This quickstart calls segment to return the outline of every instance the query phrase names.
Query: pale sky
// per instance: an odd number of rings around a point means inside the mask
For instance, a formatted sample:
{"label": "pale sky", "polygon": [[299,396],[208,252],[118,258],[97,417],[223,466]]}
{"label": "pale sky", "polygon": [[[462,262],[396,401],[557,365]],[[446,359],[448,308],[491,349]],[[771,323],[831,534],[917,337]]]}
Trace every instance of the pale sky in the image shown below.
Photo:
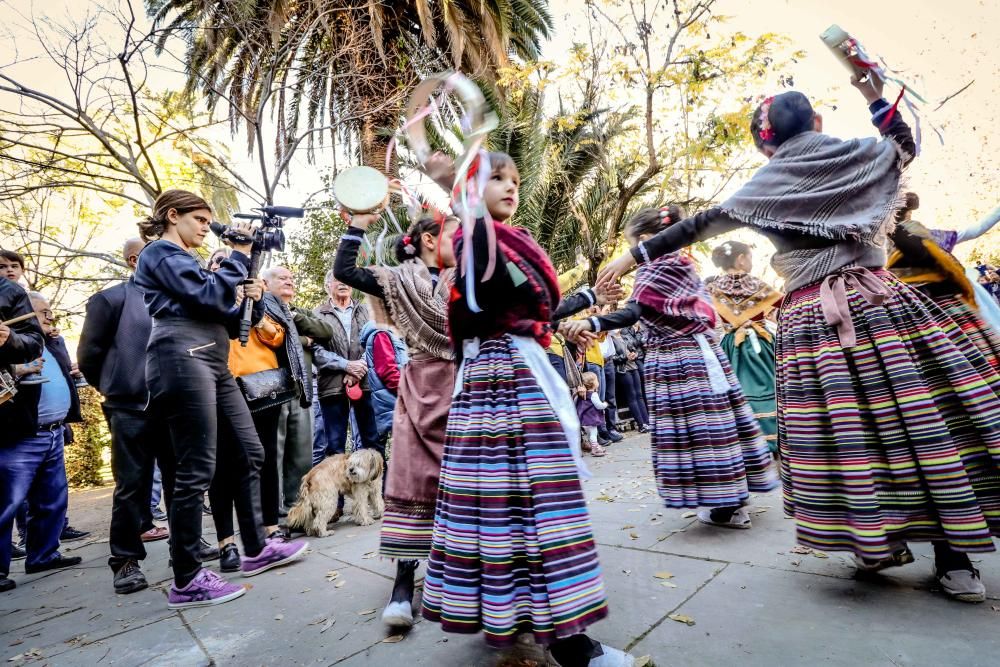
{"label": "pale sky", "polygon": [[[1000,58],[996,50],[1000,40],[1000,0],[952,0],[947,3],[913,0],[720,0],[717,11],[732,18],[718,34],[739,30],[754,36],[764,32],[778,32],[791,38],[791,49],[806,50],[806,57],[788,72],[794,76],[797,89],[829,105],[816,104],[828,133],[840,137],[873,135],[863,100],[848,83],[848,73],[817,37],[830,23],[838,23],[863,43],[870,55],[881,56],[931,102],[922,110],[924,132],[922,153],[908,172],[910,186],[922,196],[921,220],[939,227],[957,227],[994,208],[1000,198],[996,153],[1000,143],[997,137],[995,101],[1000,90]],[[0,43],[0,63],[10,63],[15,47],[23,58],[31,48],[24,22],[17,15],[81,16],[89,5],[89,0],[58,1],[0,0],[0,23],[11,35]],[[572,41],[585,35],[586,27],[581,0],[551,0],[550,5],[555,22],[554,36],[544,46],[543,58],[560,63]],[[317,166],[307,165],[303,155],[294,162],[290,186],[279,192],[275,201],[295,206],[319,187],[319,177],[331,160],[325,159]],[[115,248],[136,229],[125,221],[110,227],[99,242]],[[974,79],[972,87],[938,111],[933,110],[939,101]],[[32,71],[32,81],[57,84],[50,70]],[[243,161],[242,139],[232,140],[233,157]],[[943,146],[929,126],[935,124],[944,136]],[[141,0],[133,0],[138,13],[142,11]],[[250,162],[244,162],[244,169],[253,174]]]}

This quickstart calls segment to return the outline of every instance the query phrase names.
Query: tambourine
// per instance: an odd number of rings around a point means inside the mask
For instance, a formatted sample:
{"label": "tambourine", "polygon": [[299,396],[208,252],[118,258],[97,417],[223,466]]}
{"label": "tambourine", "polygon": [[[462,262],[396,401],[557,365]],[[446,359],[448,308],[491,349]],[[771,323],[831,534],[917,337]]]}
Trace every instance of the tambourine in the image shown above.
{"label": "tambourine", "polygon": [[17,393],[16,383],[12,375],[5,370],[0,370],[0,404],[1,404],[13,398]]}
{"label": "tambourine", "polygon": [[340,172],[336,177],[333,184],[333,194],[338,203],[344,208],[352,213],[370,213],[380,208],[385,201],[390,189],[388,178],[376,169],[366,166],[355,166]]}
{"label": "tambourine", "polygon": [[483,139],[497,124],[497,118],[490,108],[477,84],[458,72],[443,72],[424,79],[414,90],[407,105],[406,116],[407,120],[404,130],[409,148],[414,152],[420,164],[424,164],[433,153],[427,139],[425,123],[427,118],[431,113],[432,95],[440,87],[453,91],[459,98],[468,122],[467,127],[463,127],[465,152],[456,161],[456,165],[463,165],[472,153],[478,151]]}

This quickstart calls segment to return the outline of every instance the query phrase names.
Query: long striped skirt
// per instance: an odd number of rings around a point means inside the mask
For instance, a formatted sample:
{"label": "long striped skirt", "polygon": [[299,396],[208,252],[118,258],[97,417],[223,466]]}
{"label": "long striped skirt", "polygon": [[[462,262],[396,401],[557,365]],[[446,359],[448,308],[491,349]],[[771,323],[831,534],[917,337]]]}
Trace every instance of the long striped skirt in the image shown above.
{"label": "long striped skirt", "polygon": [[873,273],[895,292],[885,305],[872,305],[849,285],[846,293],[857,337],[857,346],[843,350],[836,331],[824,320],[818,284],[800,289],[787,296],[781,311],[776,349],[780,452],[785,511],[796,519],[798,542],[817,549],[848,551],[869,559],[886,558],[905,541],[947,540],[953,549],[970,552],[995,550],[991,538],[1000,531],[1000,378],[969,337],[937,305],[883,270]]}
{"label": "long striped skirt", "polygon": [[953,320],[985,357],[995,371],[1000,371],[1000,333],[995,330],[980,317],[976,309],[965,302],[955,293],[942,293],[943,286],[927,285],[918,289],[924,294],[930,298]]}
{"label": "long striped skirt", "polygon": [[511,646],[520,631],[532,631],[537,642],[545,644],[577,633],[608,614],[603,581],[579,477],[563,430],[530,369],[507,336],[482,342],[477,357],[466,360],[461,390],[452,404],[447,427],[431,550],[423,593],[423,615],[449,632],[472,633],[482,630],[491,647]]}
{"label": "long striped skirt", "polygon": [[435,358],[425,353],[413,352],[408,363],[403,367],[393,419],[391,460],[388,468],[384,512],[380,535],[380,555],[387,558],[410,559],[426,559],[430,550],[434,511],[439,483],[439,475],[448,414],[454,382],[455,365],[452,361]]}
{"label": "long striped skirt", "polygon": [[721,365],[731,390],[720,393],[713,389],[702,348],[693,336],[650,337],[644,367],[652,427],[652,460],[658,491],[666,506],[673,508],[722,507],[739,505],[749,497],[749,493],[767,491],[778,486],[778,476],[773,466],[769,452],[750,407],[747,403],[725,355],[717,343],[709,342],[710,347]]}

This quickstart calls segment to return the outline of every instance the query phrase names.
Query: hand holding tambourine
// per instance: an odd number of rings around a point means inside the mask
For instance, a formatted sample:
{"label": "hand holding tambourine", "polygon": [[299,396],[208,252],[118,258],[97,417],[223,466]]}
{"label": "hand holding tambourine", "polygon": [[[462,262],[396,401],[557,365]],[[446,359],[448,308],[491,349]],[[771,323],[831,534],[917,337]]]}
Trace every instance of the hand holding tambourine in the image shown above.
{"label": "hand holding tambourine", "polygon": [[389,179],[383,174],[374,168],[366,166],[355,166],[347,169],[339,173],[333,182],[333,195],[342,208],[354,215],[374,213],[384,208],[388,204],[389,190]]}

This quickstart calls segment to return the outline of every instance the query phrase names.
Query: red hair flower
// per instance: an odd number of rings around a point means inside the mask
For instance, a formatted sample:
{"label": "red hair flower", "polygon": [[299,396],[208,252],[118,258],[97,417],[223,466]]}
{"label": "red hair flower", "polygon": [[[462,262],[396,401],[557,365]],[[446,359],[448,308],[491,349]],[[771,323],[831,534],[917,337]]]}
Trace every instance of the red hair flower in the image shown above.
{"label": "red hair flower", "polygon": [[770,96],[763,101],[760,107],[760,128],[758,134],[762,141],[767,142],[772,142],[775,138],[775,132],[770,123],[769,118],[769,113],[774,97]]}

